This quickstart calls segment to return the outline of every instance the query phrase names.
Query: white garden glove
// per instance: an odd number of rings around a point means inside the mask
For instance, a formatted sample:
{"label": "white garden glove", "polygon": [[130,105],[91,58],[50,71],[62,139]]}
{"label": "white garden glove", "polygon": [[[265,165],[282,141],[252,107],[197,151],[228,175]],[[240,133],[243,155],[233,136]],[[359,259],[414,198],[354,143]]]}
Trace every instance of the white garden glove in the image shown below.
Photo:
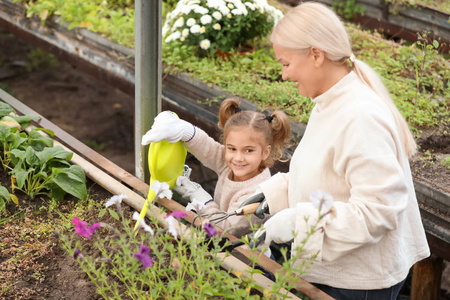
{"label": "white garden glove", "polygon": [[177,187],[174,188],[175,191],[179,193],[182,197],[190,200],[190,202],[200,203],[204,205],[208,202],[213,199],[211,195],[204,190],[199,184],[191,181],[186,177],[182,176],[178,176],[176,183]]}
{"label": "white garden glove", "polygon": [[269,246],[272,241],[276,243],[285,243],[290,241],[294,239],[294,233],[295,229],[296,219],[299,215],[298,212],[298,208],[288,208],[284,209],[272,216],[269,220],[265,222],[263,227],[266,232],[265,244]]}
{"label": "white garden glove", "polygon": [[153,124],[151,128],[142,138],[142,145],[146,145],[153,142],[158,142],[164,140],[173,143],[177,142],[181,140],[184,142],[189,141],[195,134],[195,128],[192,124],[188,122],[178,118],[176,114],[170,111],[163,111],[156,116]]}

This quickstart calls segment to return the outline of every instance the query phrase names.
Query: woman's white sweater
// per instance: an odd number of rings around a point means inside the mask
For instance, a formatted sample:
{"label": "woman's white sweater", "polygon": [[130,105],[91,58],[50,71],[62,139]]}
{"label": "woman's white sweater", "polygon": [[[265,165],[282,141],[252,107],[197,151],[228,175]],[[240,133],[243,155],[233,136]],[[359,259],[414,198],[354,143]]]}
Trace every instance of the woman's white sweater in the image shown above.
{"label": "woman's white sweater", "polygon": [[[405,279],[411,266],[416,262],[430,255],[420,215],[407,156],[404,152],[392,114],[386,104],[366,85],[362,83],[355,73],[351,72],[328,91],[313,100],[316,104],[312,112],[304,135],[292,157],[289,173],[278,173],[260,186],[268,199],[271,215],[287,207],[300,207],[301,215],[317,216],[317,210],[311,206],[309,196],[317,190],[331,194],[334,200],[334,213],[327,215],[319,224],[318,229],[307,245],[303,258],[320,251],[310,270],[302,277],[309,282],[324,284],[339,288],[354,289],[377,289],[389,287]],[[304,217],[298,217],[295,225],[298,235],[294,247],[303,239],[306,228]]]}

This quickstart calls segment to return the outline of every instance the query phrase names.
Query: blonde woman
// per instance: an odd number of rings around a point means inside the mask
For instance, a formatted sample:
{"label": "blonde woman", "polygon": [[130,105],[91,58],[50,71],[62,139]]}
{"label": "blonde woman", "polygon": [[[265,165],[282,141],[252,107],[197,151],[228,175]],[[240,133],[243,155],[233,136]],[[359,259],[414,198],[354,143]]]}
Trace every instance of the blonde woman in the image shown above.
{"label": "blonde woman", "polygon": [[311,253],[320,252],[304,278],[337,299],[395,299],[412,265],[430,255],[415,194],[408,158],[415,153],[416,144],[406,122],[399,112],[377,74],[366,64],[355,57],[344,26],[334,12],[326,6],[318,3],[306,2],[292,9],[276,26],[271,36],[271,41],[277,58],[282,65],[282,78],[296,83],[301,96],[310,97],[315,104],[304,135],[291,159],[289,173],[278,173],[259,186],[267,199],[272,217],[265,223],[266,244],[290,242],[293,238],[292,249],[296,248],[305,237],[307,223],[312,224],[317,220],[317,210],[310,201],[310,195],[319,190],[332,196],[334,200],[334,207],[319,223],[315,233],[306,244],[302,259],[310,257]]}

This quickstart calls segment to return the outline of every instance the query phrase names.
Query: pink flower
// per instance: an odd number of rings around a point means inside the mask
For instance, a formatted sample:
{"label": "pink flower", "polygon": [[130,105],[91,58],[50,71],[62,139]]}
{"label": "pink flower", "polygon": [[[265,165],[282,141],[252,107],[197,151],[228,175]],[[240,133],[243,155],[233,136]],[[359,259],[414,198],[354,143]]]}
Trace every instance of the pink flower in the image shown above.
{"label": "pink flower", "polygon": [[186,214],[188,213],[181,211],[175,211],[171,213],[166,216],[166,218],[167,218],[171,216],[175,217],[176,218],[180,219],[188,215]]}
{"label": "pink flower", "polygon": [[85,237],[88,239],[90,239],[92,234],[94,233],[96,229],[101,227],[100,223],[95,223],[88,227],[87,226],[87,222],[83,221],[78,219],[78,217],[74,217],[72,221],[72,222],[75,226],[75,231],[76,233]]}
{"label": "pink flower", "polygon": [[140,250],[141,251],[134,253],[134,255],[138,260],[142,262],[143,266],[144,269],[148,267],[152,267],[153,265],[153,261],[151,257],[149,256],[150,248],[144,245],[140,244]]}

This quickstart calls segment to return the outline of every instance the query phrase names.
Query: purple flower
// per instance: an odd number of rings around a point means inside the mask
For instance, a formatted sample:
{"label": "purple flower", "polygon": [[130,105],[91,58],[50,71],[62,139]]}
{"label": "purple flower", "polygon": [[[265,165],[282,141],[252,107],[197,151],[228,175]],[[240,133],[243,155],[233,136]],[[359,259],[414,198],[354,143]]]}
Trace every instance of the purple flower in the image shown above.
{"label": "purple flower", "polygon": [[82,260],[84,259],[84,257],[80,250],[77,248],[74,252],[73,256],[75,260],[79,257],[81,261]]}
{"label": "purple flower", "polygon": [[205,224],[204,227],[205,232],[207,233],[210,238],[216,234],[217,232],[215,228],[212,223],[209,222]]}
{"label": "purple flower", "polygon": [[175,211],[171,213],[166,216],[166,218],[167,218],[171,216],[175,217],[176,218],[180,219],[188,215],[186,214],[188,213],[181,211]]}
{"label": "purple flower", "polygon": [[88,227],[87,226],[87,222],[83,221],[78,219],[78,217],[74,217],[72,221],[72,222],[75,226],[75,231],[76,233],[85,237],[88,239],[90,239],[92,234],[94,233],[96,229],[101,227],[100,223],[95,223]]}
{"label": "purple flower", "polygon": [[149,256],[150,248],[144,245],[140,244],[140,250],[141,251],[134,253],[134,255],[138,260],[142,262],[143,266],[144,269],[148,267],[152,267],[153,265],[153,261],[151,257]]}

